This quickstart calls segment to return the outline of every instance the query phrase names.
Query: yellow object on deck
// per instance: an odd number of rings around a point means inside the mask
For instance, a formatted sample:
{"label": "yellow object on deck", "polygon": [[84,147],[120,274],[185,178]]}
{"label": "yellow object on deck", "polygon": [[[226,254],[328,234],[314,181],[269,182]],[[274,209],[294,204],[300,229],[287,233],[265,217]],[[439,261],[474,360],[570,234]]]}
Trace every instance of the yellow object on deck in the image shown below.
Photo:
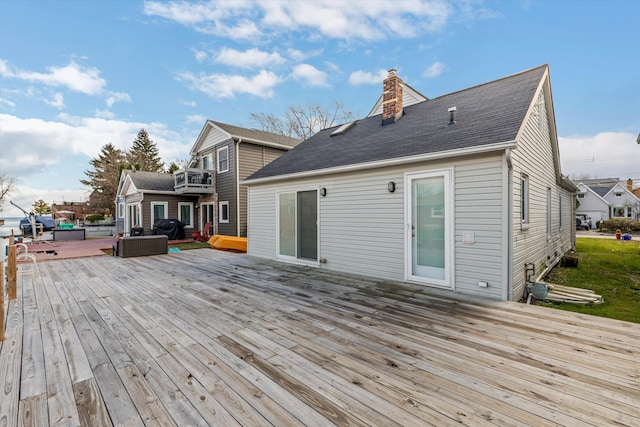
{"label": "yellow object on deck", "polygon": [[247,238],[243,237],[239,237],[222,235],[215,234],[208,241],[209,245],[214,249],[229,250],[233,250],[237,251],[246,252],[247,250]]}

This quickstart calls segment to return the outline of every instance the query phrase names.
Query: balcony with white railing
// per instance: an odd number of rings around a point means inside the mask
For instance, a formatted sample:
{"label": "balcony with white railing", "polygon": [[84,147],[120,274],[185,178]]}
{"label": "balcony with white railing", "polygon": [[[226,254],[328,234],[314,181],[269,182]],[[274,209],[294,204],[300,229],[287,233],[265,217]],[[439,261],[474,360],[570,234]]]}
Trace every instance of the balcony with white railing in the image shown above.
{"label": "balcony with white railing", "polygon": [[213,171],[193,168],[186,169],[182,169],[174,172],[174,187],[176,192],[182,194],[208,194],[213,192]]}

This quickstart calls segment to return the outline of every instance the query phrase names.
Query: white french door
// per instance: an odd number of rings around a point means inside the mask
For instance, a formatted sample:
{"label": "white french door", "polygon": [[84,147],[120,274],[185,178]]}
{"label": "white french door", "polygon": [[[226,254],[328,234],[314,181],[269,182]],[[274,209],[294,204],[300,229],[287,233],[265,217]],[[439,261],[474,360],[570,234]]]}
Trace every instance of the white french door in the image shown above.
{"label": "white french door", "polygon": [[437,172],[407,175],[405,188],[407,188],[407,234],[406,238],[407,246],[407,257],[406,264],[408,280],[449,289],[453,288],[451,277],[452,264],[451,255],[451,250],[453,242],[452,230],[451,185],[450,181],[451,171],[445,170]]}

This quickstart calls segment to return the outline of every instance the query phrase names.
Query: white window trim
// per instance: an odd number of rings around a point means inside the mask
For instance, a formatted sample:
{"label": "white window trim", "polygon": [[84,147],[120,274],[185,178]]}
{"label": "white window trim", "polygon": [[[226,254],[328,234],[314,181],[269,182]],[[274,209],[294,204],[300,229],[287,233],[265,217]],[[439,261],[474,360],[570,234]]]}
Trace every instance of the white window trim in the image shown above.
{"label": "white window trim", "polygon": [[[194,228],[194,203],[192,202],[178,202],[178,218],[181,222],[185,223],[185,228]],[[189,223],[187,224],[182,217],[182,206],[190,206],[189,213]]]}
{"label": "white window trim", "polygon": [[[220,173],[228,172],[229,170],[230,159],[229,158],[229,151],[228,146],[227,146],[217,149],[216,155],[217,163],[217,172]],[[220,153],[224,151],[226,151],[226,169],[221,168],[220,163]]]}
{"label": "white window trim", "polygon": [[[229,207],[229,202],[227,201],[223,201],[218,203],[218,222],[221,223],[225,224],[229,223],[230,214]],[[227,216],[226,220],[223,219],[223,215],[222,214],[223,210],[223,206],[226,206],[227,210]]]}
{"label": "white window trim", "polygon": [[530,186],[529,175],[522,173],[520,179],[520,186],[521,184],[520,193],[521,200],[520,204],[521,210],[520,214],[521,226],[521,230],[526,230],[529,228],[530,220]]}
{"label": "white window trim", "polygon": [[[321,198],[320,193],[320,187],[303,186],[295,190],[275,191],[276,209],[276,231],[276,259],[282,261],[293,264],[302,265],[312,267],[319,267],[320,265],[320,213],[320,203]],[[296,206],[295,221],[297,229],[297,212],[298,208],[297,195],[300,192],[305,192],[308,191],[316,191],[317,201],[317,221],[318,225],[317,229],[318,259],[314,260],[302,258],[295,256],[282,255],[279,250],[280,246],[280,205],[279,200],[281,194],[295,194],[296,196],[295,200]]]}
{"label": "white window trim", "polygon": [[165,214],[166,218],[158,218],[161,219],[167,219],[168,217],[168,202],[164,202],[156,201],[154,202],[150,202],[150,206],[151,210],[150,214],[151,220],[151,226],[153,227],[154,223],[155,225],[156,219],[154,213],[154,207],[158,205],[164,206]]}
{"label": "white window trim", "polygon": [[[422,173],[405,173],[404,180],[404,185],[406,190],[404,195],[405,215],[405,222],[407,225],[405,233],[405,281],[423,284],[444,289],[455,290],[455,262],[454,243],[455,241],[453,219],[455,217],[453,201],[454,199],[454,178],[453,169],[449,168],[448,169],[438,170]],[[444,222],[445,248],[444,246],[445,260],[444,279],[426,278],[412,274],[412,240],[411,235],[412,231],[410,227],[412,220],[412,183],[413,179],[427,178],[432,177],[444,177]]]}
{"label": "white window trim", "polygon": [[[202,168],[206,170],[215,170],[214,169],[213,154],[202,155]],[[208,163],[210,164],[210,168],[208,169],[205,166],[205,159],[208,159]]]}

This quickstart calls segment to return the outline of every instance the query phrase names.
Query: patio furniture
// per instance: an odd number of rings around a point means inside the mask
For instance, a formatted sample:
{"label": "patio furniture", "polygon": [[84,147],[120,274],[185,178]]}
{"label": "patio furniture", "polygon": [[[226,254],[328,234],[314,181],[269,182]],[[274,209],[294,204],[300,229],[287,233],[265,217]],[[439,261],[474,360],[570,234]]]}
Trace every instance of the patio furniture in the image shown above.
{"label": "patio furniture", "polygon": [[167,254],[168,252],[168,237],[165,235],[152,235],[150,236],[129,236],[123,237],[117,240],[114,249],[114,255],[125,258],[128,257],[134,257]]}

